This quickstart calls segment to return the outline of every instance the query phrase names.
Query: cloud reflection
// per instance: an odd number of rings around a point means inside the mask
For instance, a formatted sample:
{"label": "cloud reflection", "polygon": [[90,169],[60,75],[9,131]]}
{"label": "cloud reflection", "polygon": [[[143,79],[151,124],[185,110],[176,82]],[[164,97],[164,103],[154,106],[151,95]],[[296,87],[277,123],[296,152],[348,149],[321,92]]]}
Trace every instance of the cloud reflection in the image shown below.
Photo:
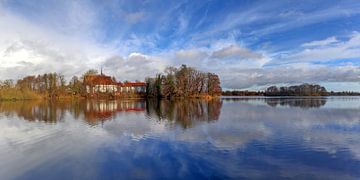
{"label": "cloud reflection", "polygon": [[[182,177],[191,177],[191,168],[208,167],[208,171],[202,169],[203,172],[212,173],[224,178],[260,178],[269,176],[283,178],[354,178],[360,175],[355,169],[360,167],[360,143],[358,139],[360,126],[360,111],[354,106],[344,107],[327,106],[333,104],[347,104],[349,99],[321,99],[301,99],[216,99],[211,101],[191,100],[165,101],[148,100],[106,101],[83,101],[50,103],[52,102],[4,102],[0,104],[0,176],[7,178],[29,174],[36,169],[39,174],[46,173],[51,166],[54,174],[64,171],[79,177],[85,168],[92,172],[91,177],[100,177],[110,171],[126,174],[128,178],[141,176],[141,172],[152,177],[176,177],[171,170],[165,172],[163,165],[173,168],[182,168]],[[123,167],[123,171],[116,168],[103,170],[110,164],[119,167]],[[351,102],[360,100],[351,98]],[[335,165],[347,163],[341,167]],[[143,162],[142,167],[136,162]]]}

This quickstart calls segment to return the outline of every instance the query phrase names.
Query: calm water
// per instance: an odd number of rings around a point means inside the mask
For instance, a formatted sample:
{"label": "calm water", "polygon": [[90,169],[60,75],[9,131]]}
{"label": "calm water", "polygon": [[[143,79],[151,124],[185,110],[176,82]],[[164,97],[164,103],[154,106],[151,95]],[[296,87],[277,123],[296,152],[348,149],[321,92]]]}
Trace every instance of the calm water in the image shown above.
{"label": "calm water", "polygon": [[134,100],[120,101],[104,101],[50,102],[0,102],[0,179],[156,179],[160,178],[175,179],[215,179],[264,178],[279,179],[283,178],[312,179],[360,179],[360,97],[300,98],[293,99],[281,98],[257,98],[225,98],[211,101],[185,100],[175,102]]}

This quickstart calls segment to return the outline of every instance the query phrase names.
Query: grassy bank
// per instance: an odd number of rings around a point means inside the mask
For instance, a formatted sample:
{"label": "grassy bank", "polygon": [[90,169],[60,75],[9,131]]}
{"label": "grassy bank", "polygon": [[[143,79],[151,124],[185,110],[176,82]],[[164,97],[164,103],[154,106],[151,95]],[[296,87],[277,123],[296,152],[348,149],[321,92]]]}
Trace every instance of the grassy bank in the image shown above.
{"label": "grassy bank", "polygon": [[0,100],[4,101],[5,100],[25,100],[40,99],[44,97],[41,95],[29,90],[21,90],[14,88],[9,88],[5,89],[0,89]]}
{"label": "grassy bank", "polygon": [[[79,95],[61,94],[59,94],[51,96],[47,93],[42,94],[29,90],[20,90],[16,88],[8,88],[4,89],[0,89],[0,101],[6,101],[27,100],[47,99],[58,100],[63,100],[84,99],[105,99],[103,100],[110,99],[128,99],[149,98],[155,98],[151,96],[147,96],[144,94],[123,94],[120,96],[111,96],[107,94],[101,94],[94,96],[89,96],[87,97]],[[186,97],[172,97],[169,99],[201,99],[210,100],[214,98],[217,98],[219,96],[212,96],[205,94],[196,94],[198,95],[194,95]]]}

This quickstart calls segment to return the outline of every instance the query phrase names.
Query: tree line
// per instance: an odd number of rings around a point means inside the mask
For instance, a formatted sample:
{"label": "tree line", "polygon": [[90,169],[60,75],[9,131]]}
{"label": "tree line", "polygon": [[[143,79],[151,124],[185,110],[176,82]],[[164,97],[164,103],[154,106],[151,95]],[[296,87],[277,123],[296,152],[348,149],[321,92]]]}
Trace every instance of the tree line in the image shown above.
{"label": "tree line", "polygon": [[315,84],[303,84],[301,85],[285,87],[270,86],[264,91],[256,91],[242,90],[244,91],[238,90],[227,90],[222,92],[222,96],[360,96],[360,92],[348,91],[336,92],[332,91],[328,92],[325,87]]}
{"label": "tree line", "polygon": [[264,96],[264,91],[252,91],[244,90],[246,91],[232,90],[233,91],[228,90],[227,91],[223,91],[222,94],[224,96]]}
{"label": "tree line", "polygon": [[148,96],[153,97],[163,98],[182,97],[190,97],[213,96],[217,96],[221,95],[222,90],[220,84],[220,77],[216,74],[207,72],[203,72],[192,67],[190,67],[183,65],[178,68],[174,67],[167,67],[164,72],[165,73],[158,74],[154,77],[146,78],[147,91]]}
{"label": "tree line", "polygon": [[348,91],[337,92],[331,91],[330,94],[332,96],[360,96],[360,92]]}
{"label": "tree line", "polygon": [[83,80],[86,75],[97,74],[96,70],[91,69],[84,73],[81,77],[73,76],[68,84],[65,78],[62,74],[54,72],[55,73],[47,73],[40,75],[32,75],[26,76],[16,81],[9,79],[0,81],[0,99],[33,99],[41,97],[46,98],[56,98],[61,96],[72,95],[79,95],[84,93]]}
{"label": "tree line", "polygon": [[280,88],[276,86],[272,86],[266,89],[265,94],[267,96],[328,96],[329,94],[326,89],[326,88],[317,84],[309,84],[305,83],[300,85],[285,87],[287,86],[280,87]]}
{"label": "tree line", "polygon": [[[146,78],[147,90],[147,96],[152,97],[166,98],[175,97],[197,97],[210,95],[211,96],[216,96],[221,95],[221,89],[219,76],[213,73],[203,72],[191,67],[187,67],[185,64],[178,68],[173,67],[169,67],[165,69],[164,73],[155,75],[157,77],[150,78]],[[24,77],[16,81],[10,79],[8,80],[0,81],[0,99],[29,99],[42,97],[45,98],[56,98],[64,96],[75,95],[80,96],[85,94],[86,90],[84,84],[85,76],[98,74],[98,70],[90,69],[84,73],[79,77],[74,75],[67,84],[64,75],[57,73],[47,73],[40,75],[33,75]],[[113,76],[113,80],[116,81],[116,80]]]}

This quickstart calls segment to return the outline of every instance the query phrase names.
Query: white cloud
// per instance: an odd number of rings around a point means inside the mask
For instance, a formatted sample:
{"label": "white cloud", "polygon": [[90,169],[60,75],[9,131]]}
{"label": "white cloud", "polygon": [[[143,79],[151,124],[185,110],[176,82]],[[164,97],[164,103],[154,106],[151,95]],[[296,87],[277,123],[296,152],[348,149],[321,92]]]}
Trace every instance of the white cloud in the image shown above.
{"label": "white cloud", "polygon": [[[204,40],[215,37],[219,34],[225,33],[230,34],[235,30],[239,30],[241,34],[246,36],[240,36],[246,38],[251,37],[250,39],[277,33],[285,32],[294,29],[325,22],[347,17],[355,16],[360,14],[360,7],[358,3],[347,1],[335,3],[328,3],[326,7],[323,6],[321,9],[311,6],[318,3],[307,3],[307,7],[303,8],[297,5],[295,1],[281,2],[274,2],[255,2],[247,6],[237,8],[237,11],[233,12],[228,12],[223,16],[217,17],[212,21],[216,21],[216,23],[211,24],[205,32],[200,32],[197,34],[193,35],[196,40]],[[251,30],[247,30],[251,27]]]}
{"label": "white cloud", "polygon": [[209,55],[205,52],[200,50],[191,49],[193,50],[181,50],[175,53],[176,58],[181,59],[203,59],[207,57]]}
{"label": "white cloud", "polygon": [[338,39],[337,41],[336,37],[333,36],[326,39],[317,41],[314,41],[302,44],[303,47],[321,46],[325,46],[333,44],[338,42]]}
{"label": "white cloud", "polygon": [[254,86],[272,85],[273,84],[288,83],[292,84],[297,83],[302,83],[307,82],[311,83],[328,82],[359,82],[360,76],[360,68],[356,66],[336,67],[329,67],[323,66],[309,65],[307,66],[302,66],[298,67],[294,66],[281,66],[270,68],[264,68],[248,69],[238,70],[235,68],[218,69],[216,72],[220,75],[224,87],[237,89],[248,88]]}
{"label": "white cloud", "polygon": [[4,15],[0,17],[0,27],[1,31],[0,36],[0,60],[1,64],[0,69],[0,76],[5,79],[9,78],[16,79],[29,74],[38,74],[50,72],[57,72],[62,73],[68,77],[78,74],[90,68],[99,67],[101,60],[114,53],[114,48],[105,47],[99,44],[95,43],[92,39],[88,39],[74,35],[63,34],[43,27],[29,22],[23,18],[15,15],[6,11],[3,11]]}
{"label": "white cloud", "polygon": [[[257,13],[262,13],[263,17],[262,22],[267,20],[273,22],[268,26],[267,26],[253,30],[250,34],[253,35],[266,35],[274,33],[278,33],[301,27],[324,22],[337,19],[344,17],[348,17],[352,16],[359,15],[360,9],[358,4],[345,2],[346,3],[335,3],[335,5],[330,5],[329,7],[318,10],[311,10],[299,11],[292,15],[280,18],[283,12],[280,12],[282,8],[274,9],[267,9],[263,12],[254,12]],[[284,3],[276,3],[275,6],[282,6]],[[270,5],[268,6],[264,6],[265,8],[270,7],[274,7]],[[279,11],[280,17],[277,15]],[[255,22],[259,23],[260,21]],[[270,13],[275,12],[277,13]]]}
{"label": "white cloud", "polygon": [[[119,47],[115,44],[111,44],[105,45],[97,43],[94,39],[90,39],[85,36],[78,36],[77,33],[73,35],[63,33],[31,23],[25,19],[8,12],[4,12],[4,16],[0,16],[0,26],[1,30],[0,39],[0,77],[3,79],[17,79],[27,75],[39,74],[51,72],[56,72],[64,74],[68,79],[74,75],[78,75],[91,68],[100,69],[102,63],[107,74],[114,76],[122,80],[144,80],[145,77],[154,75],[160,72],[167,66],[164,60],[158,57],[149,56],[139,53],[130,53],[131,54],[123,59],[119,54]],[[122,52],[129,53],[127,49],[142,46],[143,41],[134,35],[132,39],[124,43],[128,47],[120,46]],[[76,28],[82,20],[74,19],[68,27]],[[89,26],[84,29],[92,29]],[[82,32],[82,28],[77,29]]]}
{"label": "white cloud", "polygon": [[[204,71],[211,71],[219,74],[225,88],[246,88],[254,85],[260,85],[280,82],[295,83],[302,81],[317,82],[321,81],[330,82],[355,82],[358,77],[358,68],[350,63],[338,68],[334,67],[322,67],[310,64],[315,61],[329,61],[348,58],[359,58],[360,46],[360,33],[355,32],[346,40],[333,36],[325,39],[305,43],[300,46],[300,51],[283,53],[279,56],[273,55],[269,52],[250,49],[246,43],[239,42],[236,38],[240,31],[231,31],[230,35],[221,39],[200,39],[208,36],[206,32],[198,38],[194,37],[200,34],[193,34],[194,39],[185,45],[180,44],[185,38],[176,39],[167,47],[158,48],[164,38],[159,36],[158,32],[167,30],[171,23],[171,14],[177,12],[181,5],[168,9],[166,14],[154,23],[159,26],[146,35],[138,34],[134,32],[127,33],[131,26],[125,25],[118,36],[109,42],[102,41],[103,35],[99,35],[99,25],[101,21],[97,10],[93,8],[92,4],[80,4],[76,2],[61,3],[59,8],[55,8],[56,14],[45,13],[46,16],[30,21],[25,17],[8,10],[0,4],[0,75],[1,79],[16,79],[29,74],[40,74],[50,72],[57,72],[62,73],[68,78],[74,75],[79,75],[88,69],[93,68],[99,69],[103,65],[107,74],[112,75],[121,80],[142,80],[148,76],[153,76],[163,70],[168,65],[177,66],[184,64],[195,67]],[[147,18],[149,11],[135,11],[127,14],[122,10],[117,18],[135,23]],[[173,30],[176,37],[176,32],[187,31],[190,24],[189,18],[185,12],[175,24],[182,28]],[[267,17],[260,14],[244,21],[244,25],[258,22]],[[341,12],[332,12],[328,14],[319,11],[317,16],[327,18],[342,16]],[[226,17],[228,24],[223,28],[230,28],[237,25],[231,23],[231,19],[238,15],[229,13]],[[242,13],[246,15],[265,11],[262,6]],[[288,12],[283,18],[292,18],[305,15],[300,12],[293,13]],[[274,65],[273,69],[263,65]]]}
{"label": "white cloud", "polygon": [[170,52],[167,54],[162,55],[165,57],[172,57],[172,59],[171,61],[173,66],[179,66],[182,64],[187,64],[187,65],[196,67],[200,68],[205,66],[209,63],[208,61],[209,53],[207,49],[190,49],[186,50],[181,50],[174,52]]}
{"label": "white cloud", "polygon": [[124,58],[120,56],[114,56],[105,60],[103,63],[103,67],[105,68],[106,74],[112,75],[116,77],[121,81],[128,80],[134,81],[135,80],[143,80],[147,77],[152,77],[158,73],[161,73],[168,65],[166,61],[158,57],[150,56],[145,55],[140,53],[133,53]]}
{"label": "white cloud", "polygon": [[330,37],[324,40],[305,43],[302,46],[306,48],[301,51],[286,55],[281,59],[277,60],[278,63],[301,62],[327,61],[337,60],[341,59],[360,58],[360,33],[355,32],[347,39],[349,40],[339,41],[334,37]]}
{"label": "white cloud", "polygon": [[244,59],[252,59],[257,60],[263,58],[263,55],[259,53],[254,52],[246,48],[243,48],[236,45],[230,45],[232,46],[225,47],[219,50],[213,52],[212,57],[213,58],[217,58],[221,59],[226,58],[238,58],[239,60]]}

